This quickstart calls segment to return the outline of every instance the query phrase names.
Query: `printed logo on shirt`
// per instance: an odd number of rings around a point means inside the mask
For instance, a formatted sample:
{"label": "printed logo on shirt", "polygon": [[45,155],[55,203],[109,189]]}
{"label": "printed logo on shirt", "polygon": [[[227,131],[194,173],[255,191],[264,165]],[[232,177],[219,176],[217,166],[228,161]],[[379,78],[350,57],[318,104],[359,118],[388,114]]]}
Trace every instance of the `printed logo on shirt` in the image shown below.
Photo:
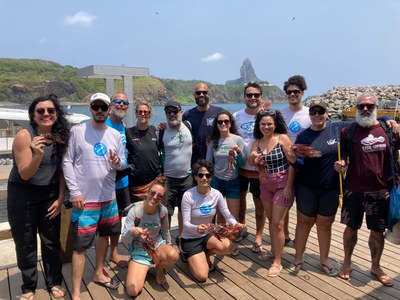
{"label": "printed logo on shirt", "polygon": [[240,125],[240,129],[242,130],[242,137],[246,142],[253,139],[254,137],[253,130],[254,132],[254,126],[255,122],[253,121],[249,121],[251,122],[247,122]]}
{"label": "printed logo on shirt", "polygon": [[100,142],[99,142],[95,144],[93,148],[94,152],[97,156],[104,156],[106,155],[108,151],[107,150],[107,146],[104,144]]}
{"label": "printed logo on shirt", "polygon": [[214,118],[207,118],[206,122],[207,120],[207,126],[213,126],[213,124]]}
{"label": "printed logo on shirt", "polygon": [[328,146],[329,145],[333,145],[338,143],[337,142],[336,139],[331,139],[327,141]]}
{"label": "printed logo on shirt", "polygon": [[145,223],[141,224],[143,228],[148,228],[152,229],[153,228],[157,228],[160,224],[157,222],[148,222],[150,223]]}
{"label": "printed logo on shirt", "polygon": [[121,134],[122,144],[124,146],[126,146],[126,135],[125,134]]}
{"label": "printed logo on shirt", "polygon": [[288,128],[291,132],[296,134],[301,130],[301,126],[299,122],[295,121],[294,121],[289,124]]}
{"label": "printed logo on shirt", "polygon": [[207,204],[203,204],[200,208],[200,211],[203,215],[210,214],[210,213],[212,209],[211,205]]}
{"label": "printed logo on shirt", "polygon": [[362,148],[364,152],[369,152],[382,151],[386,149],[386,146],[385,139],[383,136],[375,137],[371,134],[368,135],[368,136],[361,140]]}

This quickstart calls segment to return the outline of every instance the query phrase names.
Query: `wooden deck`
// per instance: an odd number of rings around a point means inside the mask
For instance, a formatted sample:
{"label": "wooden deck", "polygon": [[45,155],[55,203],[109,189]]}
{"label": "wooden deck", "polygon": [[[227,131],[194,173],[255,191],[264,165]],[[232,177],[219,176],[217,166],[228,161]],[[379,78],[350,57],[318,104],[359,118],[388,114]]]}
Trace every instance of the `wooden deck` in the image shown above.
{"label": "wooden deck", "polygon": [[[395,287],[385,287],[370,276],[370,256],[367,242],[368,234],[365,227],[359,232],[359,239],[353,257],[353,272],[349,281],[345,281],[337,277],[333,278],[324,274],[318,264],[318,246],[315,229],[312,230],[304,259],[303,269],[295,276],[288,272],[289,263],[293,260],[294,249],[285,247],[283,258],[283,269],[280,276],[275,278],[267,278],[267,270],[271,263],[258,260],[257,255],[250,250],[254,240],[255,224],[253,211],[248,211],[247,216],[248,229],[251,234],[239,244],[240,255],[236,257],[227,256],[215,258],[216,271],[211,273],[206,283],[198,283],[192,280],[187,265],[180,261],[173,267],[168,270],[167,283],[160,286],[155,282],[155,269],[151,268],[147,278],[143,292],[138,299],[241,299],[400,299],[400,275],[399,247],[387,241],[382,259],[382,266],[387,273],[395,279]],[[124,283],[127,269],[120,269],[112,263],[106,264],[105,268],[110,275],[118,277],[122,283],[117,291],[110,291],[93,283],[94,265],[94,252],[92,248],[87,254],[86,264],[82,287],[82,299],[129,299],[124,289]],[[0,270],[0,299],[15,299],[20,294],[21,276],[17,267],[10,267]],[[343,255],[342,246],[342,234],[344,227],[339,222],[338,214],[333,229],[331,256],[333,265],[338,269]],[[35,299],[52,299],[45,289],[41,261],[38,265],[40,277]],[[71,263],[66,263],[63,267],[64,286],[71,292]],[[293,237],[295,229],[295,208],[292,207],[290,229]],[[120,253],[128,256],[128,250],[120,243]],[[269,236],[264,234],[264,247],[269,248]],[[70,299],[68,292],[65,299]],[[176,231],[171,232],[175,235]]]}

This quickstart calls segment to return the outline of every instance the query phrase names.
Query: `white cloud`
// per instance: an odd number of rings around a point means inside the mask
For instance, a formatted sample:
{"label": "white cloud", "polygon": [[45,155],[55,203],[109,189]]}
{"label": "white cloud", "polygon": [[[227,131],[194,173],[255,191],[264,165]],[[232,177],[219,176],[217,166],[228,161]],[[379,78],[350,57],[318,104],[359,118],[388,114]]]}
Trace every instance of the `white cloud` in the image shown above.
{"label": "white cloud", "polygon": [[224,55],[218,52],[215,53],[210,55],[209,55],[206,57],[201,58],[201,61],[204,62],[212,62],[221,60],[225,58]]}
{"label": "white cloud", "polygon": [[74,25],[82,25],[88,27],[90,27],[93,21],[99,17],[97,17],[92,15],[88,13],[81,11],[79,12],[72,16],[67,15],[65,18],[65,24],[73,26]]}

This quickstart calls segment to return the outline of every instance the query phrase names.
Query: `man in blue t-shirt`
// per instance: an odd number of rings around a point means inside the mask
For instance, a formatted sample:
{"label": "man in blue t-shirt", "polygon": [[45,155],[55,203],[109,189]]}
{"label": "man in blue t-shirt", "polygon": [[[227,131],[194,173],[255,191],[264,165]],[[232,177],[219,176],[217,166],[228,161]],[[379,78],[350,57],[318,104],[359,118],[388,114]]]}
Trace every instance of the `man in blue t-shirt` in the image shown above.
{"label": "man in blue t-shirt", "polygon": [[192,133],[194,140],[192,159],[192,164],[196,162],[199,159],[205,159],[207,150],[206,139],[211,136],[213,125],[213,121],[215,117],[219,112],[224,110],[220,107],[209,104],[209,102],[211,95],[207,85],[203,82],[199,82],[195,87],[194,96],[197,106],[187,111],[183,115],[183,121],[189,121],[191,125],[192,129]]}
{"label": "man in blue t-shirt", "polygon": [[[124,93],[118,92],[113,94],[111,98],[111,110],[106,122],[107,125],[115,129],[120,132],[124,149],[125,157],[127,156],[126,149],[126,140],[125,127],[122,121],[126,114],[129,106],[129,102],[127,97]],[[120,221],[123,214],[123,210],[130,204],[130,202],[128,175],[116,181],[116,198],[118,206]],[[121,259],[117,251],[119,235],[110,236],[110,261],[114,262],[118,267],[124,268],[128,266],[128,261]]]}

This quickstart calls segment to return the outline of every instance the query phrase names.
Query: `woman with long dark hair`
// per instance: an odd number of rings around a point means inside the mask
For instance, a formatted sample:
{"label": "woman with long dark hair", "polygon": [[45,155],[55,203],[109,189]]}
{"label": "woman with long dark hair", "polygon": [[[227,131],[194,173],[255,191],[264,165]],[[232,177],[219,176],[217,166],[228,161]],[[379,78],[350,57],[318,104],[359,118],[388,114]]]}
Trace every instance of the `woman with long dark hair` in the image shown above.
{"label": "woman with long dark hair", "polygon": [[60,210],[64,199],[65,183],[60,165],[62,156],[66,149],[69,138],[69,125],[64,111],[55,94],[51,94],[34,99],[28,108],[30,123],[28,127],[19,131],[15,137],[12,149],[14,164],[9,176],[8,187],[8,217],[15,245],[18,266],[22,274],[22,299],[32,299],[36,289],[38,277],[37,268],[37,246],[36,235],[38,231],[41,241],[41,247],[46,287],[55,299],[64,297],[65,292],[61,285],[62,281],[60,253]]}

